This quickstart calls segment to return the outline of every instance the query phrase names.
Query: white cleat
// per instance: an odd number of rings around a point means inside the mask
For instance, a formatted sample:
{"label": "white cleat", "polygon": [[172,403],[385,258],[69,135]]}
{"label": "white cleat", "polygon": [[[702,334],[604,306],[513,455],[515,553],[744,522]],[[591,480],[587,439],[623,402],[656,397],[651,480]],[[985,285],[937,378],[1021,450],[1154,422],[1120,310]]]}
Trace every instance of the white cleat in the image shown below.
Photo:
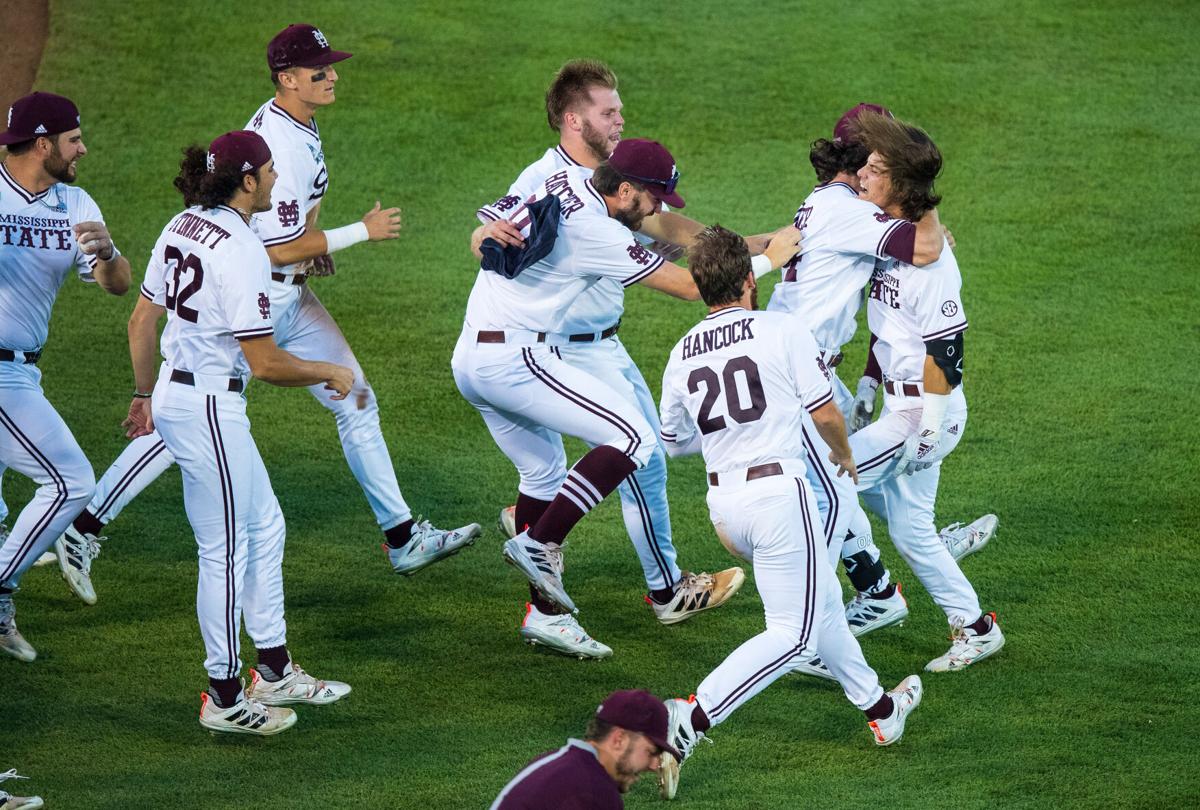
{"label": "white cleat", "polygon": [[266,736],[277,734],[288,729],[296,723],[297,717],[294,711],[288,708],[268,707],[259,702],[244,698],[228,709],[219,708],[208,691],[202,693],[202,704],[198,720],[202,726],[210,731],[248,734]]}
{"label": "white cleat", "polygon": [[698,613],[724,604],[738,591],[745,581],[745,575],[742,569],[733,567],[714,574],[683,572],[680,580],[676,585],[676,593],[669,603],[660,605],[647,595],[646,600],[662,624],[669,625],[685,621]]}
{"label": "white cleat", "polygon": [[859,593],[846,605],[846,619],[853,636],[858,637],[893,624],[900,625],[909,614],[907,603],[902,594],[900,583],[896,583],[894,595],[886,599],[873,598],[867,594]]}
{"label": "white cleat", "polygon": [[55,543],[54,547],[62,575],[71,590],[84,602],[89,605],[95,605],[97,598],[90,576],[92,562],[100,554],[100,545],[106,538],[78,532],[73,526],[69,526]]}
{"label": "white cleat", "polygon": [[[0,650],[24,662],[31,662],[35,660],[37,655],[36,651],[23,637],[17,628],[15,620],[15,609],[11,594],[1,594],[0,599]],[[0,810],[4,807],[0,805]]]}
{"label": "white cleat", "polygon": [[498,520],[498,526],[507,538],[513,538],[517,534],[515,513],[516,505],[504,507],[501,511]]}
{"label": "white cleat", "polygon": [[566,593],[561,578],[563,568],[562,545],[549,545],[541,543],[529,537],[527,532],[523,532],[506,541],[503,546],[504,559],[519,570],[544,597],[562,609],[572,613],[579,612],[573,601]]}
{"label": "white cleat", "polygon": [[953,523],[942,529],[939,533],[939,538],[956,561],[980,550],[987,544],[994,534],[998,526],[998,517],[993,514],[987,514],[965,526],[960,523]]}
{"label": "white cleat", "polygon": [[428,521],[420,520],[413,527],[410,542],[400,549],[393,549],[384,542],[383,546],[395,573],[410,576],[440,560],[458,553],[465,547],[471,545],[481,533],[480,524],[472,523],[454,530],[441,530],[431,525]]}
{"label": "white cleat", "polygon": [[[41,567],[52,564],[57,562],[57,554],[53,551],[48,551],[44,553],[34,562],[33,567]],[[4,808],[0,805],[0,810],[4,810]],[[0,538],[0,543],[2,543],[2,538]]]}
{"label": "white cleat", "polygon": [[297,665],[292,662],[283,678],[275,682],[265,680],[256,669],[250,669],[251,684],[245,691],[245,696],[248,700],[255,701],[267,706],[280,706],[294,704],[324,705],[335,702],[352,691],[351,687],[344,682],[319,680],[310,675]]}
{"label": "white cleat", "polygon": [[959,627],[953,628],[951,637],[952,643],[947,653],[929,662],[924,669],[930,672],[946,672],[959,671],[996,653],[1004,646],[1005,639],[996,620],[995,613],[988,613],[990,628],[985,634],[979,634],[969,628]]}
{"label": "white cleat", "polygon": [[[36,810],[45,806],[41,797],[35,796],[25,797],[15,796],[4,790],[0,790],[0,810]],[[6,772],[0,773],[0,782],[10,779],[28,779],[28,777],[18,775],[14,768]]]}
{"label": "white cleat", "polygon": [[612,656],[612,649],[592,638],[571,614],[544,614],[531,604],[527,604],[527,613],[519,631],[522,638],[528,643],[534,645],[542,645],[556,652],[582,659],[603,659]]}
{"label": "white cleat", "polygon": [[837,679],[819,657],[815,657],[807,660],[797,660],[788,672],[791,674],[802,674],[837,682]]}
{"label": "white cleat", "polygon": [[875,743],[880,746],[888,746],[900,740],[904,732],[907,717],[920,704],[923,692],[923,687],[920,677],[914,674],[907,677],[887,693],[893,700],[893,712],[889,717],[879,720],[871,720],[868,725],[874,735]]}
{"label": "white cleat", "polygon": [[680,752],[682,759],[678,759],[670,752],[662,752],[659,773],[659,784],[660,796],[669,801],[675,798],[679,785],[681,765],[689,758],[699,741],[708,739],[704,733],[695,731],[691,719],[694,707],[693,701],[681,699],[672,699],[665,701],[668,711],[668,727],[667,742]]}

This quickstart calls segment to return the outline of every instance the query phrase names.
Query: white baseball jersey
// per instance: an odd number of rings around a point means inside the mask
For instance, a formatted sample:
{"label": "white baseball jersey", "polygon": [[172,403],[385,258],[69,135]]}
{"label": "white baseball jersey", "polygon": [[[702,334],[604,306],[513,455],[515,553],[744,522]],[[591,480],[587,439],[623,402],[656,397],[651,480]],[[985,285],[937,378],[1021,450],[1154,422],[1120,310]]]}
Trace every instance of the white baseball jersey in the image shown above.
{"label": "white baseball jersey", "polygon": [[902,262],[890,262],[879,265],[873,275],[868,296],[868,321],[871,332],[879,338],[874,350],[885,378],[900,381],[922,381],[926,352],[925,341],[951,338],[969,327],[961,299],[961,277],[957,262],[949,245],[945,243],[938,261],[921,268]]}
{"label": "white baseball jersey", "polygon": [[803,251],[782,267],[782,282],[776,286],[767,309],[798,314],[811,329],[820,349],[836,351],[852,339],[856,326],[855,318],[862,289],[873,273],[876,261],[890,256],[911,261],[916,227],[906,220],[892,219],[873,204],[860,198],[850,185],[838,182],[819,186],[810,193],[796,213],[793,224],[802,231]]}
{"label": "white baseball jersey", "polygon": [[[557,239],[550,253],[514,279],[508,279],[496,273],[480,270],[468,301],[465,323],[469,329],[490,330],[516,329],[553,333],[566,332],[567,310],[579,296],[605,278],[624,288],[642,280],[661,267],[665,261],[641,245],[628,228],[609,216],[604,200],[591,183],[590,171],[570,166],[547,177],[532,197],[538,200],[551,193],[560,198],[561,210]],[[508,219],[523,227],[523,233],[528,236],[528,219],[523,202],[516,202],[507,214]]]}
{"label": "white baseball jersey", "polygon": [[168,310],[168,320],[161,339],[162,358],[173,368],[214,376],[243,377],[250,371],[238,340],[274,334],[268,290],[270,263],[263,245],[238,212],[225,205],[209,210],[196,206],[183,211],[171,220],[157,240],[140,294]]}
{"label": "white baseball jersey", "polygon": [[[624,311],[624,287],[617,280],[602,278],[579,295],[569,308],[561,330],[568,334],[604,331],[619,321]],[[483,223],[506,218],[514,207],[534,196],[541,187],[546,178],[569,167],[574,167],[583,177],[590,178],[594,170],[577,163],[560,145],[547,150],[543,157],[526,168],[512,185],[506,195],[494,203],[481,207],[476,215]]]}
{"label": "white baseball jersey", "polygon": [[709,472],[727,472],[782,459],[803,459],[805,455],[802,426],[803,410],[814,411],[833,399],[828,372],[818,357],[818,348],[810,332],[794,317],[783,313],[755,312],[735,306],[712,313],[692,329],[673,347],[663,378],[661,410],[662,439],[685,447],[694,441],[698,430],[702,451]]}
{"label": "white baseball jersey", "polygon": [[86,221],[104,221],[99,208],[87,192],[78,187],[59,183],[38,194],[29,194],[0,163],[0,348],[28,352],[38,351],[46,342],[51,312],[59,289],[73,269],[85,281],[93,281],[92,271],[98,260],[82,252],[75,239],[73,226]]}
{"label": "white baseball jersey", "polygon": [[[320,201],[326,193],[328,178],[320,136],[315,120],[300,122],[285,111],[272,99],[260,107],[246,126],[263,137],[271,151],[278,177],[273,189],[271,210],[254,215],[255,227],[264,245],[271,247],[291,242],[304,234],[308,214]],[[274,268],[276,272],[287,274],[305,273],[311,262],[306,260],[296,264]]]}

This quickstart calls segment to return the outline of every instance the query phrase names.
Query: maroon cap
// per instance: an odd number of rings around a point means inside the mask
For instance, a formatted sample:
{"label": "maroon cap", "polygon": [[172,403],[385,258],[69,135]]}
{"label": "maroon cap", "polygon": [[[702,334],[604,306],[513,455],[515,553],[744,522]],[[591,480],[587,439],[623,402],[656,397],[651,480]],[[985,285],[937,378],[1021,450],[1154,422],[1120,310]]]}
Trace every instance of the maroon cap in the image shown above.
{"label": "maroon cap", "polygon": [[857,134],[855,122],[858,116],[866,112],[876,113],[894,119],[892,112],[883,106],[866,103],[860,103],[845,113],[838,121],[834,129],[834,140],[840,142],[850,142],[856,140]]}
{"label": "maroon cap", "polygon": [[668,710],[663,701],[648,692],[641,690],[624,690],[611,693],[598,708],[596,714],[597,718],[611,725],[642,734],[662,750],[670,753],[682,761],[682,756],[667,740],[669,729]]}
{"label": "maroon cap", "polygon": [[80,126],[79,112],[75,104],[65,97],[50,93],[35,92],[14,101],[8,112],[7,123],[7,131],[0,135],[0,145],[8,145],[28,141],[41,136],[50,136],[75,129]]}
{"label": "maroon cap", "polygon": [[243,173],[253,173],[272,159],[271,152],[263,138],[255,132],[246,130],[229,132],[215,139],[209,147],[207,157],[207,171],[214,172],[218,164],[229,164],[238,166]]}
{"label": "maroon cap", "polygon": [[644,139],[621,139],[608,159],[608,164],[622,175],[643,185],[657,199],[676,209],[685,208],[685,201],[675,191],[679,176],[674,159],[669,151],[658,142]]}
{"label": "maroon cap", "polygon": [[351,57],[351,53],[332,50],[323,33],[314,26],[306,24],[292,24],[278,33],[270,42],[267,49],[267,59],[270,70],[278,71],[293,67],[315,67],[336,63]]}

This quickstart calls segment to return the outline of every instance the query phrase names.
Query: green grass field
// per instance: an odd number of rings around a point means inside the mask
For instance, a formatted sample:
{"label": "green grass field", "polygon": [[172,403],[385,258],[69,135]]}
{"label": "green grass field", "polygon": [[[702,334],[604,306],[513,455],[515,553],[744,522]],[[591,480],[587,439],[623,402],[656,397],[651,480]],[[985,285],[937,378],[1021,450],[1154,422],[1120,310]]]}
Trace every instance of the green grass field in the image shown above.
{"label": "green grass field", "polygon": [[[691,216],[756,233],[786,223],[813,183],[806,147],[856,101],[878,101],[926,127],[945,152],[941,217],[955,231],[968,313],[970,430],[943,470],[938,523],[998,513],[999,537],[963,567],[1009,637],[1001,655],[965,673],[926,677],[926,695],[900,746],[877,750],[861,716],[830,683],[785,677],[718,729],[684,769],[679,808],[919,807],[1191,807],[1200,804],[1192,688],[1200,672],[1191,607],[1197,573],[1196,426],[1196,180],[1200,19],[1192,2],[745,4],[628,2],[602,5],[365,2],[172,4],[94,0],[56,3],[38,86],[78,100],[91,153],[78,171],[140,279],[150,247],[180,202],[170,183],[181,147],[240,126],[270,94],[264,43],[287,22],[310,20],[355,58],[344,65],[337,103],[319,116],[332,181],[321,218],[328,228],[357,218],[378,199],[405,209],[402,239],[339,253],[339,275],[316,283],[377,388],[388,442],[408,502],[443,526],[479,520],[488,529],[474,548],[409,580],[390,574],[369,509],[342,458],[331,418],[303,392],[252,386],[250,418],[288,522],[289,645],[305,668],[355,686],[343,704],[304,709],[296,729],[271,740],[216,738],[196,725],[204,655],[194,613],[195,550],[173,470],[114,522],[93,574],[101,602],[90,609],[70,595],[54,568],[32,569],[16,599],[21,628],[41,654],[32,666],[0,659],[0,771],[15,766],[52,808],[483,808],[531,756],[576,735],[607,691],[634,686],[684,696],[735,646],[762,628],[761,604],[751,583],[726,607],[675,628],[661,628],[641,601],[643,581],[612,501],[574,533],[567,579],[587,630],[617,650],[609,662],[579,663],[518,644],[524,581],[501,561],[495,513],[515,496],[516,475],[454,386],[448,364],[475,269],[466,246],[476,205],[494,198],[554,140],[541,112],[544,87],[561,62],[586,55],[605,59],[620,76],[629,136],[656,137],[674,151]],[[70,281],[60,295],[43,363],[45,387],[100,474],[123,447],[122,420],[132,386],[124,324],[134,303]],[[911,598],[911,620],[863,640],[865,654],[889,686],[946,649],[944,618],[885,541],[880,543]],[[621,336],[657,393],[667,350],[703,311],[635,288]],[[730,563],[707,522],[701,461],[673,462],[670,492],[680,560],[698,571]],[[15,516],[32,488],[9,472],[3,492]],[[660,804],[649,778],[627,797],[632,809]],[[852,381],[864,354],[861,331],[842,374]]]}

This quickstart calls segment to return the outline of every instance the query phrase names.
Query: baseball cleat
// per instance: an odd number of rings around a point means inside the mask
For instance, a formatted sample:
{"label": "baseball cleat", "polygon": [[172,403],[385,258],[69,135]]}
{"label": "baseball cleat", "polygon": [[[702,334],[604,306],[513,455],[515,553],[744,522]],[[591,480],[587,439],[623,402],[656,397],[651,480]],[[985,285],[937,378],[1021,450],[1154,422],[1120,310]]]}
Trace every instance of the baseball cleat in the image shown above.
{"label": "baseball cleat", "polygon": [[837,678],[833,675],[827,667],[819,657],[815,657],[807,660],[797,660],[789,670],[789,674],[801,674],[808,675],[832,681],[837,682]]}
{"label": "baseball cleat", "polygon": [[515,515],[516,505],[504,507],[501,511],[498,520],[498,526],[507,538],[511,538],[515,537],[517,533]]}
{"label": "baseball cleat", "polygon": [[[44,806],[43,800],[38,796],[25,797],[15,796],[4,790],[0,790],[0,810],[35,810]],[[28,777],[18,775],[14,768],[6,772],[0,773],[0,782],[10,779],[28,779]]]}
{"label": "baseball cleat", "polygon": [[441,530],[431,525],[429,521],[419,520],[413,527],[410,541],[400,549],[393,549],[385,543],[383,545],[395,573],[410,576],[438,561],[455,554],[474,542],[481,532],[480,524],[472,523],[454,530]]}
{"label": "baseball cleat", "polygon": [[953,643],[947,653],[929,662],[924,669],[930,672],[946,672],[959,671],[996,653],[1004,646],[1005,639],[996,620],[995,613],[988,613],[990,625],[988,632],[979,634],[969,628],[958,626],[953,628],[951,638]]}
{"label": "baseball cleat", "polygon": [[541,543],[529,537],[527,532],[522,532],[516,536],[506,541],[503,546],[503,555],[505,560],[518,569],[545,598],[570,613],[578,613],[574,603],[566,593],[561,578],[563,568],[562,545],[549,545]]}
{"label": "baseball cleat", "polygon": [[251,684],[245,691],[245,698],[269,706],[281,706],[291,704],[325,705],[336,701],[350,693],[353,689],[344,682],[319,680],[310,675],[297,665],[291,663],[284,677],[277,681],[266,681],[256,669],[250,668]]}
{"label": "baseball cleat", "polygon": [[689,699],[672,699],[665,701],[668,711],[668,726],[667,741],[682,755],[682,759],[677,759],[671,752],[663,752],[661,756],[659,775],[659,784],[660,796],[669,801],[675,798],[679,784],[681,766],[690,756],[699,741],[708,739],[704,733],[695,731],[691,720],[694,707],[694,696]]}
{"label": "baseball cleat", "polygon": [[895,591],[891,597],[884,599],[875,598],[866,593],[859,593],[846,605],[846,620],[853,635],[857,637],[894,624],[901,625],[909,613],[907,603],[902,594],[900,583],[896,583]]}
{"label": "baseball cleat", "polygon": [[78,532],[73,526],[68,526],[65,532],[56,540],[54,547],[62,575],[71,590],[84,602],[89,605],[95,605],[97,597],[90,578],[90,571],[93,560],[100,554],[100,545],[106,538]]}
{"label": "baseball cleat", "polygon": [[939,538],[956,561],[982,549],[989,541],[998,527],[998,517],[993,514],[987,514],[965,526],[960,523],[954,523],[942,529],[939,533]]}
{"label": "baseball cleat", "polygon": [[920,703],[923,692],[923,686],[920,677],[914,674],[907,677],[887,693],[893,700],[893,712],[889,717],[870,721],[868,725],[874,735],[875,743],[880,746],[887,746],[899,741],[903,734],[907,717]]}
{"label": "baseball cleat", "polygon": [[15,608],[11,594],[0,594],[0,649],[23,662],[31,662],[35,660],[37,655],[36,651],[23,637],[17,628],[15,620]]}
{"label": "baseball cleat", "polygon": [[714,574],[683,572],[680,580],[676,585],[675,595],[670,602],[661,605],[649,597],[645,597],[661,624],[670,625],[684,621],[702,611],[720,606],[730,599],[740,588],[746,579],[742,569],[733,567]]}
{"label": "baseball cleat", "polygon": [[231,707],[226,709],[219,707],[207,691],[202,693],[202,702],[199,718],[200,724],[211,731],[249,734],[265,736],[277,734],[288,729],[296,723],[297,717],[294,711],[288,708],[268,707],[259,702],[243,698]]}
{"label": "baseball cleat", "polygon": [[527,604],[527,613],[519,631],[522,638],[531,645],[542,645],[556,652],[582,659],[603,659],[612,656],[612,649],[592,638],[571,614],[548,615],[542,613],[531,604]]}
{"label": "baseball cleat", "polygon": [[[57,554],[53,551],[48,551],[44,553],[34,562],[33,567],[42,567],[57,562]],[[0,538],[0,544],[2,544],[2,538]],[[4,809],[0,806],[0,810]]]}

